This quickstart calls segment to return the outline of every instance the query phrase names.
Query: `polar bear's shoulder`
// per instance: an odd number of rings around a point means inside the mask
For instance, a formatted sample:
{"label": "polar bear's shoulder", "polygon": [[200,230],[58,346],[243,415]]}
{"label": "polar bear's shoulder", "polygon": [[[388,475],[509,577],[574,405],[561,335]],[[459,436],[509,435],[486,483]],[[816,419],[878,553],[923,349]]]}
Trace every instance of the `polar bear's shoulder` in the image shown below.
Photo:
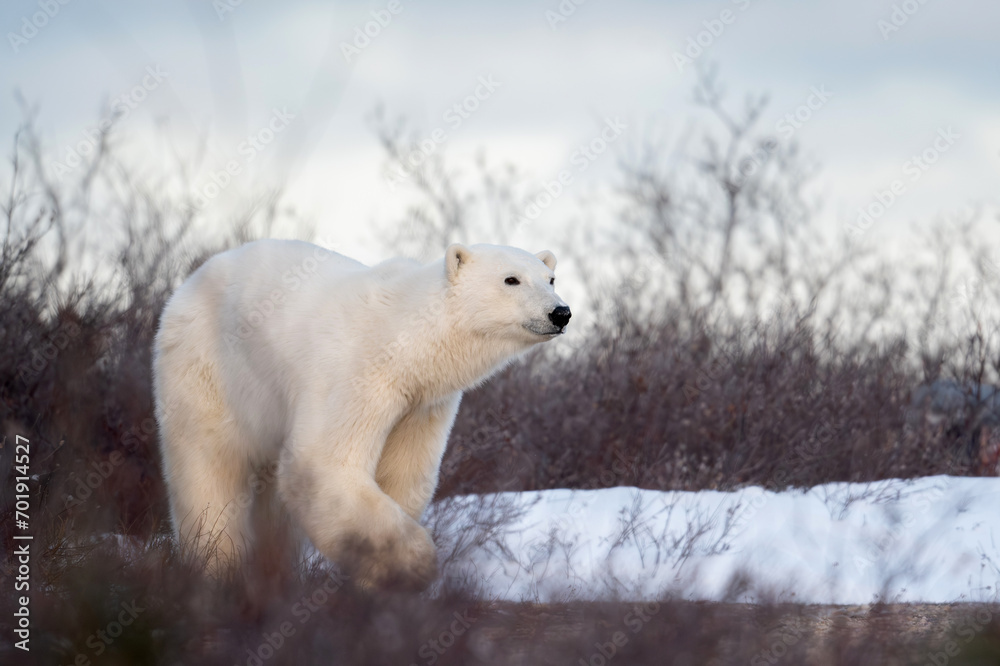
{"label": "polar bear's shoulder", "polygon": [[315,244],[299,240],[273,239],[262,239],[246,243],[233,251],[245,256],[258,258],[291,259],[299,257],[311,257],[316,260],[324,262],[331,259],[337,262],[358,267],[365,267],[361,262]]}
{"label": "polar bear's shoulder", "polygon": [[393,258],[377,264],[370,269],[371,276],[375,282],[382,283],[391,283],[401,280],[406,281],[415,278],[423,267],[418,261],[406,258]]}
{"label": "polar bear's shoulder", "polygon": [[434,264],[422,264],[416,260],[405,258],[393,258],[377,264],[358,274],[363,281],[363,290],[380,301],[392,300],[398,305],[406,303],[422,302],[424,298],[439,291],[444,280],[443,264],[438,271]]}
{"label": "polar bear's shoulder", "polygon": [[422,266],[418,261],[407,258],[392,258],[375,265],[372,270],[379,275],[390,276],[394,276],[403,273],[416,271]]}
{"label": "polar bear's shoulder", "polygon": [[290,272],[301,276],[314,273],[320,267],[329,274],[350,274],[369,269],[365,265],[358,261],[318,245],[304,241],[276,239],[262,239],[249,242],[241,246],[216,255],[206,263],[215,265],[209,268],[214,271],[226,271],[231,275],[261,274],[282,276]]}

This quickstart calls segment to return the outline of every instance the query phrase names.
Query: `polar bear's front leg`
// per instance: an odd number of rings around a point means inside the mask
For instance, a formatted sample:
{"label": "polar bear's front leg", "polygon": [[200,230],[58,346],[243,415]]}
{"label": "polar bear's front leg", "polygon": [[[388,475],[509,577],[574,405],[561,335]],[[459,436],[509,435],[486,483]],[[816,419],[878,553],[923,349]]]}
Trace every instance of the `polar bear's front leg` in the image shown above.
{"label": "polar bear's front leg", "polygon": [[436,489],[441,461],[462,395],[458,393],[440,402],[430,405],[421,405],[407,413],[392,430],[388,437],[377,467],[375,478],[380,488],[400,505],[413,520],[419,520]]}
{"label": "polar bear's front leg", "polygon": [[376,484],[372,466],[354,456],[352,452],[372,450],[377,456],[385,442],[375,429],[365,433],[344,431],[339,435],[333,432],[322,438],[295,442],[283,455],[279,468],[279,494],[315,546],[324,556],[342,566],[364,587],[382,587],[394,585],[417,589],[424,589],[437,574],[436,550],[428,532]]}

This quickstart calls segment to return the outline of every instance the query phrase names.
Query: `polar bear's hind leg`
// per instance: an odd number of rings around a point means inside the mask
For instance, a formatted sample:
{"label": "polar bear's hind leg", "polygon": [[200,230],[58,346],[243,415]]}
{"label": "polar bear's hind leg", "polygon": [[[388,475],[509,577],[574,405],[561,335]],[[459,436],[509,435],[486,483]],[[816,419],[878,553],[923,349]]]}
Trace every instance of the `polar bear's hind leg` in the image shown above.
{"label": "polar bear's hind leg", "polygon": [[164,471],[170,491],[170,508],[175,535],[183,550],[206,560],[210,570],[216,572],[238,561],[249,546],[252,493],[248,486],[253,472],[244,439],[227,411],[216,367],[202,359],[186,363],[176,363],[171,356],[184,354],[179,346],[169,350],[161,349],[157,364],[157,415],[159,423]]}

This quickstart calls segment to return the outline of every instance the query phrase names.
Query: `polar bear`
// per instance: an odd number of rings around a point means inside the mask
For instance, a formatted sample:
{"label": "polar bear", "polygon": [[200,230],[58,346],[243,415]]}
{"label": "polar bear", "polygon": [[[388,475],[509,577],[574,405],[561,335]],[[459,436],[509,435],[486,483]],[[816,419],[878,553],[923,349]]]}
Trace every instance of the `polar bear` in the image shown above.
{"label": "polar bear", "polygon": [[[554,290],[554,254],[493,245],[450,245],[443,259],[426,265],[397,258],[372,267],[302,241],[260,240],[211,257],[180,286],[165,306],[154,344],[154,396],[161,437],[161,451],[175,535],[184,550],[202,554],[213,572],[240,559],[258,538],[268,539],[252,516],[264,504],[272,523],[292,523],[329,559],[348,568],[362,585],[376,587],[395,582],[420,589],[436,575],[436,552],[428,532],[418,522],[436,488],[441,460],[463,391],[477,385],[525,350],[564,333],[572,312]],[[266,469],[277,470],[268,484]]]}

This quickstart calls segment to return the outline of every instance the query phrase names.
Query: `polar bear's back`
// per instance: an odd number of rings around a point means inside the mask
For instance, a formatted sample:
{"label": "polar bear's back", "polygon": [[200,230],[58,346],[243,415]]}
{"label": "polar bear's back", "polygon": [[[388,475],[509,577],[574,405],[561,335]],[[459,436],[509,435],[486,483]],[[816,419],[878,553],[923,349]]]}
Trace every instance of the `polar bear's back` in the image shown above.
{"label": "polar bear's back", "polygon": [[[236,394],[277,395],[293,374],[311,367],[297,357],[310,348],[302,343],[312,337],[307,329],[317,323],[317,294],[330,295],[331,284],[348,284],[371,270],[361,263],[315,245],[301,241],[261,240],[213,256],[194,272],[175,292],[164,309],[155,345],[157,383],[162,387],[185,384],[195,373],[206,378],[205,392],[232,404],[254,405],[242,415],[251,420],[266,418],[279,424],[283,415],[265,411],[255,398]],[[283,377],[272,372],[275,367],[286,368]]]}
{"label": "polar bear's back", "polygon": [[172,331],[180,334],[195,321],[232,322],[262,306],[266,307],[269,300],[284,299],[304,289],[320,271],[335,278],[340,274],[345,277],[367,269],[364,265],[354,260],[310,243],[300,241],[267,239],[252,242],[213,256],[194,272],[175,292],[164,309],[159,344],[169,344]]}
{"label": "polar bear's back", "polygon": [[293,240],[265,239],[251,242],[215,256],[205,264],[213,269],[227,272],[231,278],[240,280],[243,285],[252,284],[257,276],[268,279],[268,286],[274,285],[276,276],[287,286],[294,284],[292,277],[308,278],[315,273],[319,266],[323,266],[326,272],[342,272],[346,275],[367,268],[364,264],[338,253],[308,242]]}

